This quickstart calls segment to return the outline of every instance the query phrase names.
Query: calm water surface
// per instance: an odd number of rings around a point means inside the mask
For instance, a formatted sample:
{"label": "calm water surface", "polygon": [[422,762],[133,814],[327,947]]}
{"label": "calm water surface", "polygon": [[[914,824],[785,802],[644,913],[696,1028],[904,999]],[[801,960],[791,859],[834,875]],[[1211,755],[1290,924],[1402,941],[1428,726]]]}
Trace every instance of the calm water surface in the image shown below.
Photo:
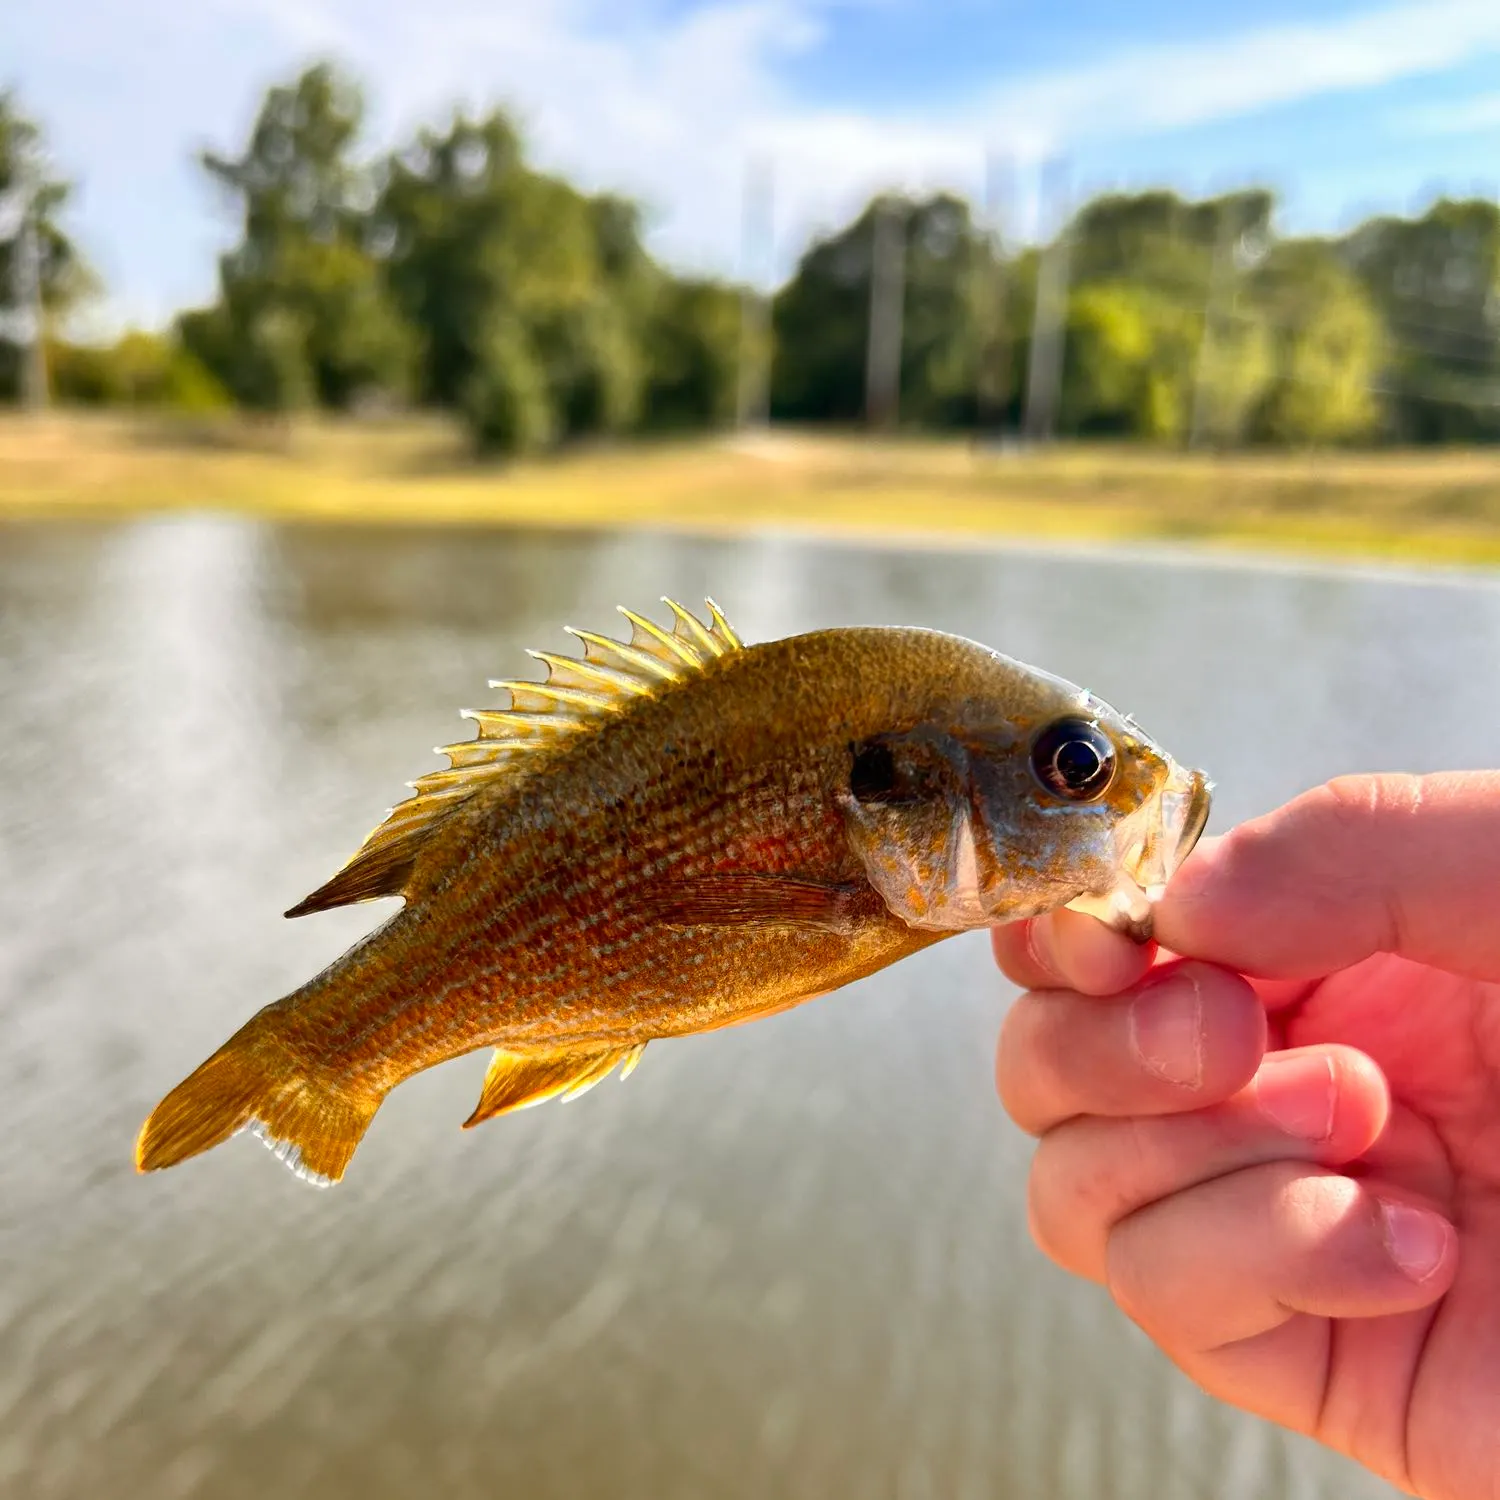
{"label": "calm water surface", "polygon": [[983,936],[963,936],[819,1003],[732,1033],[656,1045],[630,1082],[462,1133],[485,1063],[470,1057],[412,1080],[386,1102],[342,1187],[313,1193],[248,1139],[149,1180],[131,1172],[132,1137],[150,1106],[257,1007],[293,987],[384,914],[367,908],[286,923],[279,913],[331,873],[460,725],[455,710],[491,700],[484,681],[524,668],[523,646],[560,647],[564,622],[608,630],[614,604],[714,595],[751,640],[838,623],[918,623],[973,636],[1093,687],[1218,781],[1217,829],[1343,770],[1500,764],[1500,590],[987,552],[921,553],[766,540],[286,529],[194,517],[98,527],[0,527],[0,1236],[0,1494],[31,1500],[448,1496],[1170,1500],[1186,1497],[1364,1497],[1390,1493],[1347,1464],[1203,1398],[1092,1288],[1065,1278],[1032,1249],[1023,1225],[1028,1143],[1002,1116],[991,1087],[992,1044],[1010,992],[991,969]]}

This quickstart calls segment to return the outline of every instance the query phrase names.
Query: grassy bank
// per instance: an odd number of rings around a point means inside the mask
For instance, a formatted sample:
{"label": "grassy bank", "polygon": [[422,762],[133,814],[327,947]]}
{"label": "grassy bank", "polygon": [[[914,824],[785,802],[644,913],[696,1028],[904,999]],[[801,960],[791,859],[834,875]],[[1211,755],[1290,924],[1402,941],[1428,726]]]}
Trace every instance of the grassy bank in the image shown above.
{"label": "grassy bank", "polygon": [[212,508],[277,519],[390,523],[543,525],[565,527],[664,525],[710,531],[765,526],[932,537],[999,536],[1064,540],[1178,541],[1418,563],[1500,565],[1500,452],[1185,455],[1140,449],[1070,446],[1024,453],[985,453],[955,439],[894,441],[788,434],[590,452],[503,468],[473,466],[453,431],[439,423],[311,425],[287,432],[236,422],[194,427],[147,419],[60,415],[0,420],[0,516],[91,516]]}

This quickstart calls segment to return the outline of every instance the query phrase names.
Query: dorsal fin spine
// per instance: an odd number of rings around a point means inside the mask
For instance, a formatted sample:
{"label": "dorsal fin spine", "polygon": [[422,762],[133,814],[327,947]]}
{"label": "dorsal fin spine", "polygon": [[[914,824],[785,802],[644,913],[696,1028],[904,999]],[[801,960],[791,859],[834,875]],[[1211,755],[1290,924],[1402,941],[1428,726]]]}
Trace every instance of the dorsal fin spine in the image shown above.
{"label": "dorsal fin spine", "polygon": [[574,686],[567,680],[571,677],[579,677],[634,696],[649,696],[652,690],[651,685],[640,680],[639,676],[593,662],[565,657],[553,653],[532,650],[528,654],[549,667],[549,683],[555,676],[560,686]]}
{"label": "dorsal fin spine", "polygon": [[676,620],[676,628],[674,632],[680,636],[685,635],[716,655],[719,654],[719,648],[712,635],[700,622],[681,606],[674,601],[663,596],[663,601],[672,611]]}
{"label": "dorsal fin spine", "polygon": [[585,659],[589,659],[588,652],[590,648],[604,654],[612,655],[633,667],[649,673],[656,680],[673,680],[677,674],[675,666],[663,660],[658,656],[628,644],[614,641],[595,633],[566,627],[568,632],[585,643]]}
{"label": "dorsal fin spine", "polygon": [[705,602],[710,612],[717,633],[722,639],[724,648],[730,650],[743,649],[743,644],[715,602],[708,598]]}
{"label": "dorsal fin spine", "polygon": [[664,631],[649,620],[622,606],[618,606],[618,611],[629,621],[640,636],[656,640],[672,654],[688,665],[696,667],[701,664],[701,659],[681,638]]}
{"label": "dorsal fin spine", "polygon": [[514,702],[529,697],[539,697],[567,706],[593,711],[611,711],[618,706],[612,695],[583,689],[558,686],[552,684],[500,679],[488,682],[491,689],[504,689],[511,693]]}
{"label": "dorsal fin spine", "polygon": [[537,736],[570,731],[578,726],[575,720],[551,714],[539,715],[533,712],[521,712],[510,710],[466,710],[460,716],[479,724],[479,739],[506,739],[525,740],[534,745]]}

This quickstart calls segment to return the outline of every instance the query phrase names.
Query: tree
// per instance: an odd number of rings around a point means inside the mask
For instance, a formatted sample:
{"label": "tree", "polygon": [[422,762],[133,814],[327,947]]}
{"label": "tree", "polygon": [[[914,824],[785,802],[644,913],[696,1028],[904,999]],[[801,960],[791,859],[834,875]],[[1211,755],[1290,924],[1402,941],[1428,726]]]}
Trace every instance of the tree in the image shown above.
{"label": "tree", "polygon": [[741,352],[741,299],[737,289],[708,280],[672,279],[662,282],[646,326],[647,393],[645,403],[645,422],[652,429],[677,430],[724,426],[733,421],[737,405]]}
{"label": "tree", "polygon": [[1251,436],[1260,441],[1283,444],[1350,442],[1373,437],[1382,418],[1377,387],[1385,357],[1385,338],[1378,312],[1332,246],[1322,240],[1287,241],[1273,247],[1253,276],[1250,295],[1265,323],[1271,340],[1273,373],[1250,424]]}
{"label": "tree", "polygon": [[131,329],[111,345],[91,346],[50,339],[47,355],[54,393],[60,402],[87,405],[121,405],[191,412],[213,411],[228,406],[228,395],[201,364],[173,338]]}
{"label": "tree", "polygon": [[1214,255],[1221,245],[1237,236],[1269,237],[1275,200],[1265,191],[1247,190],[1193,203],[1167,191],[1101,195],[1079,210],[1070,227],[1072,276],[1075,285],[1107,280],[1148,283],[1164,293],[1201,304],[1207,295]]}
{"label": "tree", "polygon": [[423,337],[418,389],[422,400],[441,406],[458,406],[492,339],[494,315],[505,298],[505,267],[500,249],[508,212],[507,177],[520,166],[520,141],[506,117],[498,112],[479,122],[457,117],[445,134],[424,129],[414,144],[389,156],[380,169],[372,242],[385,264],[388,285],[403,316]]}
{"label": "tree", "polygon": [[[547,440],[626,431],[638,420],[644,388],[642,326],[661,277],[639,244],[637,210],[617,197],[588,198],[562,180],[527,167],[518,135],[503,112],[475,120],[459,115],[444,133],[428,131],[385,163],[373,229],[398,306],[423,337],[422,390],[425,400],[465,412],[482,447],[493,450],[513,442],[519,450]],[[503,412],[495,421],[476,413]]]}
{"label": "tree", "polygon": [[365,391],[404,392],[415,357],[415,342],[386,293],[381,267],[367,245],[368,213],[375,193],[369,170],[352,159],[363,116],[363,101],[354,85],[324,63],[306,70],[293,84],[269,89],[240,156],[203,152],[200,162],[239,208],[242,240],[221,262],[218,317],[183,320],[182,337],[247,407],[285,411],[313,401],[344,409]]}
{"label": "tree", "polygon": [[0,91],[0,399],[15,399],[22,388],[22,361],[36,331],[32,326],[33,308],[15,306],[18,283],[18,257],[27,243],[31,245],[43,318],[50,324],[90,293],[96,284],[61,220],[74,187],[54,174],[48,162],[42,127],[24,114],[13,90]]}
{"label": "tree", "polygon": [[1245,300],[1245,250],[1269,238],[1275,202],[1267,192],[1248,190],[1193,203],[1166,191],[1104,195],[1083,206],[1070,225],[1072,278],[1062,399],[1062,427],[1077,434],[1137,435],[1160,441],[1181,441],[1196,430],[1221,445],[1243,440],[1271,377],[1271,342],[1261,314]]}
{"label": "tree", "polygon": [[1137,436],[1159,441],[1177,440],[1185,434],[1190,416],[1195,355],[1201,342],[1202,312],[1181,298],[1125,280],[1100,281],[1075,291],[1070,297],[1060,423],[1066,431],[1085,436]]}
{"label": "tree", "polygon": [[548,445],[555,436],[555,416],[540,360],[522,323],[500,314],[491,322],[475,352],[475,360],[461,393],[459,406],[480,454],[525,455]]}
{"label": "tree", "polygon": [[1500,207],[1483,200],[1456,201],[1444,198],[1415,221],[1384,217],[1367,221],[1344,240],[1341,251],[1383,317],[1388,340],[1385,376],[1392,428],[1400,439],[1419,442],[1500,441]]}
{"label": "tree", "polygon": [[904,227],[904,289],[900,394],[902,417],[919,424],[972,424],[986,321],[979,311],[999,269],[989,240],[975,227],[968,205],[954,195],[940,194],[922,201],[895,199],[873,201],[854,222],[835,235],[815,243],[802,258],[792,279],[774,299],[772,318],[775,341],[771,390],[773,416],[800,421],[854,421],[863,413],[876,216],[882,209],[900,214]]}

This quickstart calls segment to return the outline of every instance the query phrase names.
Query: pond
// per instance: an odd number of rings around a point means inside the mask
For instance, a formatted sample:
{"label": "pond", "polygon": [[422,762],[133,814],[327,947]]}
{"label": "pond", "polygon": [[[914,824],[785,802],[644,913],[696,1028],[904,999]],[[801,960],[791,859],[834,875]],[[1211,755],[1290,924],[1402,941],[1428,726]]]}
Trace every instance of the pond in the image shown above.
{"label": "pond", "polygon": [[258,1007],[296,986],[384,915],[389,903],[287,922],[279,914],[336,869],[443,742],[467,734],[456,710],[493,701],[487,678],[527,672],[523,647],[563,648],[562,625],[611,630],[614,605],[714,596],[747,640],[842,623],[922,624],[959,632],[1085,684],[1217,780],[1216,830],[1337,772],[1500,765],[1500,590],[1490,585],[1001,549],[918,550],[794,539],[274,527],[206,515],[113,524],[0,526],[0,1138],[0,1494],[22,1497],[552,1497],[1133,1500],[1386,1495],[1355,1467],[1204,1398],[1095,1289],[1062,1275],[1029,1243],[1023,1199],[1030,1145],[1001,1113],[990,1078],[997,1027],[1011,997],[978,933],[962,936],[825,999],[743,1029],[654,1046],[629,1082],[462,1132],[486,1064],[475,1055],[417,1077],[389,1098],[340,1188],[311,1192],[248,1140],[149,1179],[133,1174],[132,1140],[150,1106]]}

